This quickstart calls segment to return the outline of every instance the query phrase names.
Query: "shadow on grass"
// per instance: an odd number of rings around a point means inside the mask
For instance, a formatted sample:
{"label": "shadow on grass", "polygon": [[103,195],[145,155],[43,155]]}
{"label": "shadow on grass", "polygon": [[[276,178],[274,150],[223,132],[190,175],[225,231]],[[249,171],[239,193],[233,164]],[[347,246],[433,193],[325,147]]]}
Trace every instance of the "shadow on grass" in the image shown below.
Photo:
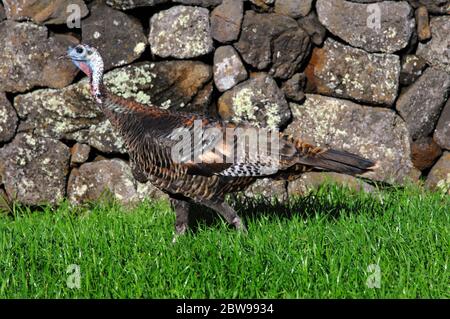
{"label": "shadow on grass", "polygon": [[[278,219],[290,219],[295,216],[305,219],[318,215],[327,219],[332,220],[339,218],[341,214],[345,213],[372,212],[373,214],[382,213],[390,202],[385,200],[381,201],[379,195],[375,194],[369,194],[344,188],[331,184],[326,184],[304,196],[297,196],[286,201],[281,201],[276,198],[268,198],[264,197],[250,198],[242,196],[234,196],[227,201],[236,211],[246,224],[250,220],[257,220],[262,218],[271,220]],[[195,204],[191,206],[189,226],[195,233],[201,225],[209,227],[217,225],[221,220],[220,215],[212,210],[200,205]]]}

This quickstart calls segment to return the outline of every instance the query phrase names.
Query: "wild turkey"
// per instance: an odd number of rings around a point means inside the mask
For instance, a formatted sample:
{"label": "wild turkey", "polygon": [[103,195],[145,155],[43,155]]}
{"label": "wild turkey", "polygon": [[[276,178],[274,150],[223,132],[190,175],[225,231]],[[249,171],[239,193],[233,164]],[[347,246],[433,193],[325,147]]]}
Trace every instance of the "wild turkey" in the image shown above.
{"label": "wild turkey", "polygon": [[[315,169],[338,172],[352,175],[361,174],[374,168],[374,162],[347,152],[330,149],[321,149],[297,139],[247,125],[236,125],[194,114],[173,112],[150,105],[144,105],[112,94],[103,84],[103,61],[96,48],[81,44],[68,50],[68,57],[89,77],[91,93],[100,108],[123,137],[129,154],[134,176],[140,182],[150,181],[157,187],[168,194],[176,214],[175,235],[185,233],[188,223],[188,213],[190,204],[195,202],[215,210],[238,229],[245,230],[245,226],[233,208],[224,201],[225,194],[243,190],[259,178],[285,178]],[[239,134],[256,133],[259,137],[264,136],[270,152],[255,152],[254,143],[248,138],[241,140],[235,137]],[[177,153],[174,149],[181,146],[189,151]],[[180,132],[187,133],[186,141],[180,140]]]}

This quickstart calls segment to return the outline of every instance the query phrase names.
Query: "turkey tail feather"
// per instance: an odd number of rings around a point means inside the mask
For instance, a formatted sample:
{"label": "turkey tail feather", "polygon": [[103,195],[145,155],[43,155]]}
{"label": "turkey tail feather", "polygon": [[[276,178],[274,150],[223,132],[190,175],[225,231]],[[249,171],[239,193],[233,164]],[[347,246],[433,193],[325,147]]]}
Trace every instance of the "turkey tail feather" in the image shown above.
{"label": "turkey tail feather", "polygon": [[328,149],[321,152],[312,157],[301,158],[300,162],[306,164],[312,165],[316,168],[324,170],[351,175],[358,175],[375,169],[377,165],[376,163],[370,160],[364,158],[355,154],[350,153],[345,151],[341,151],[332,149]]}

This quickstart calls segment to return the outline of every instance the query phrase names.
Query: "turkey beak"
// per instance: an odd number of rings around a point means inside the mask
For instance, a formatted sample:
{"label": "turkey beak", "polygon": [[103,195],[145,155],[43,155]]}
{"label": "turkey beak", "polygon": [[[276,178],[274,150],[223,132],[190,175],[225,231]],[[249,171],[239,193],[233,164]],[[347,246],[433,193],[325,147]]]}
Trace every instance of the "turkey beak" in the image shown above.
{"label": "turkey beak", "polygon": [[60,60],[69,60],[72,58],[67,54],[69,53],[65,53],[63,54],[56,59]]}

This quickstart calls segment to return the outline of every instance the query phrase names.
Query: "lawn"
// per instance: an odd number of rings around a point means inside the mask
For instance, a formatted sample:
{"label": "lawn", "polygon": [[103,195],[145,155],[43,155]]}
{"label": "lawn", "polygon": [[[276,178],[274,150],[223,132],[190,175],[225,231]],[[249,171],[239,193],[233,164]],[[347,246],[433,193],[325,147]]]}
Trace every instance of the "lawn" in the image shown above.
{"label": "lawn", "polygon": [[134,208],[124,208],[117,204],[98,203],[82,208],[72,208],[66,203],[55,209],[44,207],[38,210],[15,207],[12,214],[0,216],[0,298],[277,298],[450,298],[449,258],[450,254],[450,197],[437,193],[429,193],[417,188],[383,190],[374,196],[327,185],[303,198],[295,198],[286,206],[265,200],[241,201],[234,205],[244,217],[249,234],[236,233],[218,217],[205,222],[204,217],[213,213],[199,212],[192,231],[172,244],[174,214],[166,201],[143,203]]}

